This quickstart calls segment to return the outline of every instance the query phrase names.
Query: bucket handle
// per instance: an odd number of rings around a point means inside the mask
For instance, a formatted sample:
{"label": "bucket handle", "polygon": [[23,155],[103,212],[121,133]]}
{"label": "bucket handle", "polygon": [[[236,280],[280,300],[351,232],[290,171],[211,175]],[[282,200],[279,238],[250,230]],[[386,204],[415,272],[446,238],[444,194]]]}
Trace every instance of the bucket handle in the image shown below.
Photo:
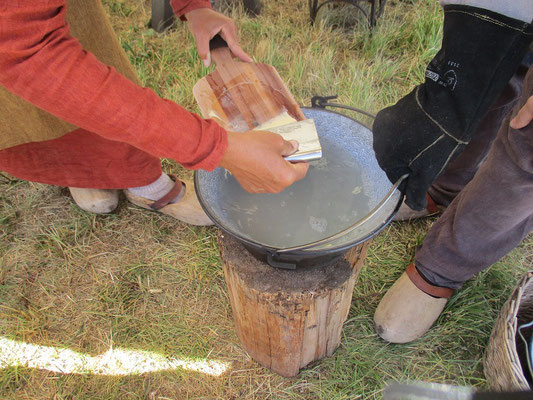
{"label": "bucket handle", "polygon": [[276,255],[275,251],[274,253],[272,252],[267,250],[267,263],[271,266],[277,268],[291,270],[295,270],[296,268],[296,264],[294,263],[290,263],[282,261],[275,260]]}
{"label": "bucket handle", "polygon": [[301,250],[306,250],[317,247],[321,245],[327,244],[348,234],[361,226],[377,214],[389,200],[400,185],[408,176],[408,174],[404,174],[399,178],[386,195],[370,213],[342,231],[320,240],[303,245],[280,249],[276,251],[277,254],[281,254]]}
{"label": "bucket handle", "polygon": [[[296,251],[311,249],[334,241],[348,234],[361,226],[377,214],[389,200],[400,185],[408,176],[407,174],[401,176],[378,205],[365,216],[344,230],[338,233],[317,241],[302,245],[279,249],[275,253],[280,254]],[[338,95],[333,95],[331,96],[313,96],[311,100],[311,106],[314,108],[324,108],[327,106],[345,109],[360,113],[369,117],[375,120],[375,115],[354,107],[346,106],[341,104],[329,102],[329,100],[337,99]]]}
{"label": "bucket handle", "polygon": [[313,96],[311,99],[311,108],[321,108],[330,107],[346,109],[352,111],[360,113],[373,119],[375,119],[375,115],[363,110],[357,108],[344,105],[337,103],[329,102],[329,100],[333,100],[338,98],[337,94],[330,96]]}

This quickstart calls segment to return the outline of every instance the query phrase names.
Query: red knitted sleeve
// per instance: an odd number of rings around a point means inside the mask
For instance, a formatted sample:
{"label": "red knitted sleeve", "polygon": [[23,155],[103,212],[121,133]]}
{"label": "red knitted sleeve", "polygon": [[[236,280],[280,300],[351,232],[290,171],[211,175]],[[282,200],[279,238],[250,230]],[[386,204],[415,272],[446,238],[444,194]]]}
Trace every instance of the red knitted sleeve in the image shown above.
{"label": "red knitted sleeve", "polygon": [[2,2],[0,6],[0,84],[40,108],[68,122],[112,140],[126,142],[155,156],[171,158],[190,169],[200,168],[210,170],[217,166],[227,145],[227,133],[213,121],[205,120],[170,101],[158,97],[153,90],[137,86],[114,69],[100,62],[90,53],[84,50],[78,40],[71,36],[65,18],[66,7],[65,0],[36,1],[28,0]]}

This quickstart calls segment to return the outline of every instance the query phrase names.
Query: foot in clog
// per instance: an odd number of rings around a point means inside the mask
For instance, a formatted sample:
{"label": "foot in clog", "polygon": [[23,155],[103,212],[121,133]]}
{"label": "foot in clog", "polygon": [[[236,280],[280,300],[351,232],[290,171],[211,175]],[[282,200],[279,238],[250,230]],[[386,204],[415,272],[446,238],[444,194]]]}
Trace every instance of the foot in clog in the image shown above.
{"label": "foot in clog", "polygon": [[203,210],[199,202],[195,192],[193,181],[181,181],[172,176],[175,183],[173,189],[162,198],[156,201],[137,196],[127,189],[123,190],[127,199],[132,203],[140,207],[156,211],[165,214],[192,225],[203,226],[213,225],[212,221]]}
{"label": "foot in clog", "polygon": [[409,221],[409,220],[427,217],[439,214],[446,208],[435,203],[435,201],[426,193],[427,207],[422,210],[418,211],[412,209],[404,202],[400,207],[398,211],[394,217],[393,216],[393,221]]}
{"label": "foot in clog", "polygon": [[93,189],[69,187],[69,190],[74,201],[80,208],[88,212],[103,214],[109,213],[115,210],[119,201],[119,194],[117,189]]}
{"label": "foot in clog", "polygon": [[434,286],[428,283],[420,274],[412,263],[385,295],[376,309],[374,317],[374,324],[376,332],[381,338],[390,343],[408,343],[421,337],[430,329],[443,310],[448,300],[453,295],[453,289]]}

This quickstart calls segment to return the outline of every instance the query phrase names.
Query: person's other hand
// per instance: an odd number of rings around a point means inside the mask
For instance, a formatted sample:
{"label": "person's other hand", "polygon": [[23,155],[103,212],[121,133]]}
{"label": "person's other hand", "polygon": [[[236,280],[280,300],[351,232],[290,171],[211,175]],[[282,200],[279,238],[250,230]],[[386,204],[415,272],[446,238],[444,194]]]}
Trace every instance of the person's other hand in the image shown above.
{"label": "person's other hand", "polygon": [[515,117],[511,120],[510,124],[511,128],[515,129],[519,129],[523,128],[529,124],[533,119],[533,97],[532,95],[519,111]]}
{"label": "person's other hand", "polygon": [[250,57],[243,51],[239,44],[236,27],[232,19],[225,16],[209,8],[200,8],[191,11],[185,14],[189,28],[193,35],[196,43],[198,54],[207,68],[211,62],[209,47],[209,42],[215,35],[219,33],[227,43],[233,55],[246,62],[252,61]]}
{"label": "person's other hand", "polygon": [[231,172],[244,189],[251,193],[278,193],[293,183],[305,177],[309,167],[309,163],[291,163],[282,158],[294,153],[298,148],[298,143],[294,141],[287,141],[277,134],[265,131],[255,131],[251,132],[228,132],[228,147],[219,165]]}

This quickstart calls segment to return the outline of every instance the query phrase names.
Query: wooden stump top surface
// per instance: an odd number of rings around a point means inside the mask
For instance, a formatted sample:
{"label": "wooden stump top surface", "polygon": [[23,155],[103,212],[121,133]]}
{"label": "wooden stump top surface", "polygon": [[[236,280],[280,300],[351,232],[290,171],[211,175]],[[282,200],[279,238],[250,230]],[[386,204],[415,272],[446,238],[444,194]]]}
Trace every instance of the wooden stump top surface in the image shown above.
{"label": "wooden stump top surface", "polygon": [[349,279],[353,272],[353,268],[343,256],[335,262],[325,266],[306,267],[289,270],[275,268],[255,258],[239,241],[227,234],[221,232],[218,237],[218,242],[223,262],[229,263],[245,284],[249,287],[263,293],[269,293],[282,292],[286,293],[319,292],[327,291],[340,286]]}

